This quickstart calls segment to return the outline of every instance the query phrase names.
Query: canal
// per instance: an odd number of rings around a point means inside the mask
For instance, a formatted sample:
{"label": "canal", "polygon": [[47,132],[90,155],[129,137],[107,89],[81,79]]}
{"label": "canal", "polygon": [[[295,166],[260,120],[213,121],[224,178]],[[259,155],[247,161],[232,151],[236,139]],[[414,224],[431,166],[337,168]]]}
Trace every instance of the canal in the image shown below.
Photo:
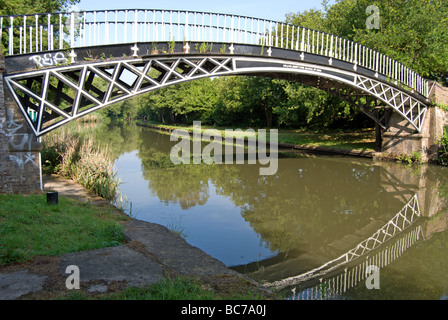
{"label": "canal", "polygon": [[138,219],[163,225],[185,237],[186,241],[224,263],[228,267],[246,275],[281,293],[288,299],[448,299],[448,169],[432,165],[409,166],[390,162],[378,162],[368,159],[338,156],[297,155],[279,158],[276,175],[259,175],[260,164],[171,165],[167,161],[171,149],[174,144],[169,135],[134,125],[108,125],[95,129],[95,137],[103,144],[109,145],[113,154],[118,177],[122,180],[120,189],[131,205],[126,208],[128,214]]}

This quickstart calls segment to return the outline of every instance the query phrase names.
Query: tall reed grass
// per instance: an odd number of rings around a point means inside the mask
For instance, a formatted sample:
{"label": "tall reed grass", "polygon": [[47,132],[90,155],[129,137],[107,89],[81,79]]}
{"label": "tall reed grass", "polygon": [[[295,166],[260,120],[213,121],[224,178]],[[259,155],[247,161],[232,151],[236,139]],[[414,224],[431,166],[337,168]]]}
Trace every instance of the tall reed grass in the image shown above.
{"label": "tall reed grass", "polygon": [[43,145],[42,155],[43,171],[47,173],[55,173],[65,177],[68,177],[112,203],[122,206],[125,201],[119,191],[120,180],[116,176],[116,171],[113,165],[113,160],[110,155],[108,146],[100,146],[96,145],[92,137],[82,137],[77,133],[61,127],[60,129],[45,136],[42,141]]}

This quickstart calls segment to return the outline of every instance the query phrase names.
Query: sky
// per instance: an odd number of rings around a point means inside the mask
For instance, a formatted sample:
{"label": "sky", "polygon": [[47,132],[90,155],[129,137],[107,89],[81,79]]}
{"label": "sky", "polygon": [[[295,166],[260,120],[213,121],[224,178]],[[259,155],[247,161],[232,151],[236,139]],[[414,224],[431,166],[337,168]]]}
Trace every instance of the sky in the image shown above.
{"label": "sky", "polygon": [[217,1],[205,0],[174,0],[156,1],[130,0],[126,1],[122,0],[82,0],[76,5],[79,10],[134,9],[157,9],[197,11],[233,14],[277,21],[284,21],[286,14],[291,12],[295,13],[313,9],[322,9],[322,0],[260,0],[256,1],[228,0]]}

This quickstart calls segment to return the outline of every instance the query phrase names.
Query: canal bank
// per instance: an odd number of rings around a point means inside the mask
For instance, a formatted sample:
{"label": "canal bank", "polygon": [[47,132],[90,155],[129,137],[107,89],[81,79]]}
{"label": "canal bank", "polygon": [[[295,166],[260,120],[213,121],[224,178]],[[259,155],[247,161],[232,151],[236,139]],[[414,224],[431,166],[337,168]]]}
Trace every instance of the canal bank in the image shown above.
{"label": "canal bank", "polygon": [[[280,153],[289,153],[304,152],[312,154],[327,155],[338,155],[358,157],[373,159],[379,159],[383,156],[380,152],[376,152],[372,150],[361,149],[339,148],[324,146],[320,146],[305,144],[298,144],[282,142],[278,142],[277,145]],[[170,133],[174,130],[176,130],[176,128],[160,126],[148,123],[140,122],[135,123],[142,127],[144,127],[164,133]],[[249,138],[245,137],[243,142],[246,144]],[[269,146],[269,142],[267,142],[267,146]],[[236,141],[234,139],[234,144]]]}
{"label": "canal bank", "polygon": [[[190,245],[180,236],[172,232],[164,226],[135,219],[124,222],[125,244],[119,246],[79,252],[52,257],[44,256],[37,257],[31,261],[0,267],[0,300],[27,299],[53,299],[71,293],[80,293],[94,299],[105,294],[116,293],[130,287],[144,287],[169,278],[190,277],[201,280],[207,289],[218,293],[223,292],[248,293],[251,289],[267,297],[274,297],[255,282],[228,268],[221,262],[195,247]],[[48,175],[43,178],[45,190],[57,190],[58,194],[73,198],[81,202],[89,202],[97,206],[111,206],[108,202],[70,180]],[[71,266],[75,266],[79,271],[80,289],[67,289],[67,283],[75,284],[71,277],[75,274]]]}

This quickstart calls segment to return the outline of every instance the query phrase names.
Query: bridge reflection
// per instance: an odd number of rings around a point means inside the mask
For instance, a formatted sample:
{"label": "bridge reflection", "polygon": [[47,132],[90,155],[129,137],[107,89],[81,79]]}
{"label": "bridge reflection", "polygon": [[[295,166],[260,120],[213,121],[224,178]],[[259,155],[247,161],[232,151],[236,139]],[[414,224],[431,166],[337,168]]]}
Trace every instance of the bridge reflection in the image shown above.
{"label": "bridge reflection", "polygon": [[424,240],[424,236],[422,226],[418,225],[409,232],[395,240],[392,244],[387,245],[378,252],[371,256],[367,256],[365,260],[360,262],[354,266],[342,264],[344,268],[335,274],[333,273],[323,274],[313,282],[309,279],[300,279],[300,275],[294,282],[294,284],[288,284],[291,295],[287,298],[290,300],[313,300],[334,299],[351,289],[359,285],[364,285],[367,277],[372,273],[367,270],[369,266],[376,266],[381,269],[387,266],[403,255],[405,251],[420,241]]}
{"label": "bridge reflection", "polygon": [[[280,258],[275,263],[273,259],[257,262],[257,268],[245,274],[259,281],[266,287],[276,291],[282,291],[291,299],[305,300],[328,299],[338,299],[349,290],[355,288],[365,287],[365,281],[372,272],[368,272],[367,267],[373,265],[381,269],[386,267],[399,258],[409,249],[417,244],[427,240],[434,234],[448,229],[446,206],[446,200],[442,193],[446,183],[433,166],[425,166],[410,168],[404,168],[393,163],[377,163],[382,168],[380,177],[382,190],[403,203],[402,209],[368,237],[356,244],[354,240],[359,239],[361,234],[367,235],[367,230],[372,230],[375,221],[372,220],[372,226],[366,226],[354,234],[348,234],[326,245],[336,252],[342,248],[346,248],[348,243],[352,243],[352,248],[339,256],[315,267],[304,270],[304,265],[309,265],[309,261],[323,261],[317,254],[313,260],[312,254],[303,254],[297,257]],[[251,269],[247,266],[238,266],[235,270]],[[279,275],[290,274],[279,279]]]}
{"label": "bridge reflection", "polygon": [[[402,234],[420,218],[421,214],[416,193],[407,204],[390,220],[381,228],[371,236],[360,243],[355,247],[344,254],[333,260],[328,262],[317,268],[302,274],[273,282],[264,284],[269,288],[278,290],[297,285],[317,279],[319,279],[319,284],[312,287],[310,292],[304,291],[313,295],[320,290],[322,297],[322,288],[329,288],[324,291],[334,294],[341,293],[342,289],[346,290],[351,287],[357,284],[360,280],[365,279],[367,266],[374,265],[381,268],[387,265],[398,257],[409,247],[419,240],[422,233],[421,226],[416,227],[413,231],[408,233],[392,245],[389,245],[370,258],[366,255],[373,252],[391,239],[397,235]],[[354,261],[367,256],[368,258],[348,272],[346,267],[341,274],[332,277],[324,281],[323,279],[334,271]]]}

